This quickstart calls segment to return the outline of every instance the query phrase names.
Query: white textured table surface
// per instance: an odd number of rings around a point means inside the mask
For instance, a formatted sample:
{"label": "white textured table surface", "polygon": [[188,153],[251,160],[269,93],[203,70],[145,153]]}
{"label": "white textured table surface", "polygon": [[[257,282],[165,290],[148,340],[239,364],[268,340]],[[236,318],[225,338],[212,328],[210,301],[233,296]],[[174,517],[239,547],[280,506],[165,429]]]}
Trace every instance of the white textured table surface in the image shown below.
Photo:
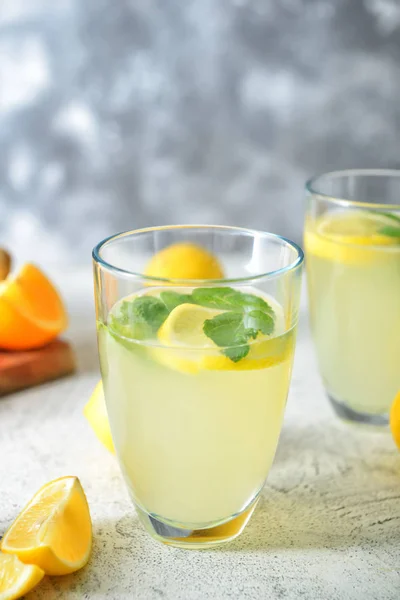
{"label": "white textured table surface", "polygon": [[387,431],[366,429],[345,425],[334,417],[325,399],[317,373],[304,310],[301,319],[294,372],[284,426],[276,458],[260,503],[243,535],[228,546],[206,551],[187,551],[158,545],[143,530],[137,519],[122,482],[116,462],[97,441],[82,416],[82,408],[98,379],[91,274],[66,273],[58,279],[71,313],[70,338],[75,342],[81,371],[75,376],[0,400],[0,535],[32,495],[45,481],[73,473],[80,477],[89,500],[94,528],[94,549],[89,565],[79,573],[62,578],[47,578],[29,596],[29,600],[80,599],[208,600],[249,599],[357,600],[362,599],[396,600],[400,599],[400,457]]}

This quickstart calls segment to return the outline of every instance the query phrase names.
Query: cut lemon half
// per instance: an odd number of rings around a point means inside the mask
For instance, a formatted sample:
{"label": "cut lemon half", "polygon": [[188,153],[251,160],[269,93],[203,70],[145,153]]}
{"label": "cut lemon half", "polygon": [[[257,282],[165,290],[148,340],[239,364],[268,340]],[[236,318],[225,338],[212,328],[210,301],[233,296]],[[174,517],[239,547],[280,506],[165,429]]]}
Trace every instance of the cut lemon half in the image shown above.
{"label": "cut lemon half", "polygon": [[192,243],[184,242],[171,245],[161,250],[152,257],[147,266],[145,272],[146,276],[158,277],[170,279],[222,279],[224,276],[222,268],[215,256],[203,247]]}
{"label": "cut lemon half", "polygon": [[6,553],[15,554],[23,563],[35,565],[50,575],[62,575],[74,572],[83,567],[89,559],[92,543],[92,527],[88,504],[83,489],[77,477],[63,477],[45,485],[40,489],[6,532],[1,543],[1,550]]}
{"label": "cut lemon half", "polygon": [[22,597],[30,591],[41,581],[44,576],[44,571],[35,565],[27,565],[20,561],[17,556],[9,555],[10,554],[0,553],[0,600],[15,600]]}
{"label": "cut lemon half", "polygon": [[95,434],[100,441],[111,453],[115,453],[108,417],[105,401],[102,380],[96,386],[89,400],[85,406],[83,411],[86,418],[93,430]]}
{"label": "cut lemon half", "polygon": [[10,276],[0,284],[0,348],[11,350],[24,350],[39,347],[51,341],[67,327],[67,315],[62,301],[57,291],[47,277],[35,266],[31,264],[25,264],[16,276]]}
{"label": "cut lemon half", "polygon": [[394,440],[400,450],[400,391],[396,396],[393,402],[390,412],[390,427]]}
{"label": "cut lemon half", "polygon": [[375,247],[391,247],[399,246],[400,238],[392,237],[379,232],[386,227],[393,225],[393,220],[381,213],[370,213],[366,211],[353,212],[349,211],[328,214],[321,217],[314,222],[308,221],[306,225],[304,241],[306,251],[314,255],[339,262],[350,264],[367,264],[375,260],[379,260],[379,253]]}

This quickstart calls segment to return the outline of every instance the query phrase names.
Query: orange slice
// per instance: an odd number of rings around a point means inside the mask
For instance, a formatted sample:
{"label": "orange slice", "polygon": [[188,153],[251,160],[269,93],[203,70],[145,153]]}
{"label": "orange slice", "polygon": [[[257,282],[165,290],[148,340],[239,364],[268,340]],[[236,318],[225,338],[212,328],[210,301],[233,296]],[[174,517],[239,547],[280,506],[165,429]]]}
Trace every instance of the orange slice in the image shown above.
{"label": "orange slice", "polygon": [[21,562],[16,556],[0,553],[0,600],[15,600],[22,597],[35,587],[41,580],[44,576],[43,570],[34,565],[27,565]]}
{"label": "orange slice", "polygon": [[22,562],[40,567],[47,575],[62,575],[74,572],[83,567],[89,559],[92,543],[92,527],[88,504],[83,489],[77,477],[64,477],[47,483],[40,489],[6,532],[1,543],[1,550],[6,553],[17,555]]}
{"label": "orange slice", "polygon": [[396,396],[391,408],[390,415],[390,426],[393,437],[399,449],[400,449],[400,391]]}
{"label": "orange slice", "polygon": [[30,263],[24,265],[16,276],[7,278],[4,282],[0,283],[0,348],[11,350],[25,350],[42,346],[49,342],[65,329],[67,325],[67,315],[62,301],[57,291],[42,271]]}

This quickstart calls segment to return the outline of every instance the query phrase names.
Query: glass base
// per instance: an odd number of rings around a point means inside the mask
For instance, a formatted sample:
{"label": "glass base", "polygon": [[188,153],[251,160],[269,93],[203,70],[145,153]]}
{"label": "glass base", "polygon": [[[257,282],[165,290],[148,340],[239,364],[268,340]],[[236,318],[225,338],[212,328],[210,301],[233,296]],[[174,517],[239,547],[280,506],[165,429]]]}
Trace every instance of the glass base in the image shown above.
{"label": "glass base", "polygon": [[172,546],[189,549],[203,549],[232,541],[242,532],[249,520],[258,502],[258,496],[245,511],[228,521],[217,526],[204,529],[193,530],[170,526],[150,515],[137,506],[136,509],[138,515],[145,528],[154,539],[161,542]]}
{"label": "glass base", "polygon": [[355,423],[376,426],[384,426],[388,424],[389,420],[388,414],[372,414],[355,411],[342,402],[338,401],[331,394],[327,394],[330,401],[335,412],[341,419]]}

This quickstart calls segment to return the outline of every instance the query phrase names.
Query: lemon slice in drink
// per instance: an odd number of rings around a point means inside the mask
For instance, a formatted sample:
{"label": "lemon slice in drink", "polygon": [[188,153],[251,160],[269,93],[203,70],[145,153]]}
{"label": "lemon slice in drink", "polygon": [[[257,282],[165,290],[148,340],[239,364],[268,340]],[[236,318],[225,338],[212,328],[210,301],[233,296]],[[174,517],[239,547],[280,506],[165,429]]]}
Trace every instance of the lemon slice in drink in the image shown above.
{"label": "lemon slice in drink", "polygon": [[212,318],[221,312],[221,311],[208,308],[188,303],[183,303],[172,310],[170,314],[158,332],[158,338],[160,342],[168,346],[176,346],[197,347],[201,348],[208,347],[216,347],[214,343],[205,334],[203,330],[204,320]]}
{"label": "lemon slice in drink", "polygon": [[218,348],[203,332],[203,324],[206,319],[211,319],[222,311],[215,310],[188,303],[184,303],[174,308],[158,331],[158,339],[164,347],[154,347],[151,352],[154,358],[159,362],[175,370],[190,374],[196,374],[201,368],[202,349]]}
{"label": "lemon slice in drink", "polygon": [[208,308],[188,303],[177,306],[172,312],[158,331],[158,339],[165,347],[153,348],[151,352],[157,361],[177,371],[191,374],[195,374],[202,370],[221,371],[239,371],[266,368],[278,364],[288,358],[290,341],[283,336],[276,338],[259,335],[257,339],[251,343],[248,355],[237,362],[232,361],[229,357],[223,355],[220,348],[204,333],[203,328],[205,319],[211,319],[223,311]]}
{"label": "lemon slice in drink", "polygon": [[393,219],[381,213],[362,211],[330,213],[318,219],[313,223],[308,222],[306,226],[305,239],[304,237],[306,252],[327,259],[348,264],[366,264],[379,259],[379,254],[376,250],[376,246],[395,246],[399,244],[400,238],[384,234],[385,228],[393,227]]}

